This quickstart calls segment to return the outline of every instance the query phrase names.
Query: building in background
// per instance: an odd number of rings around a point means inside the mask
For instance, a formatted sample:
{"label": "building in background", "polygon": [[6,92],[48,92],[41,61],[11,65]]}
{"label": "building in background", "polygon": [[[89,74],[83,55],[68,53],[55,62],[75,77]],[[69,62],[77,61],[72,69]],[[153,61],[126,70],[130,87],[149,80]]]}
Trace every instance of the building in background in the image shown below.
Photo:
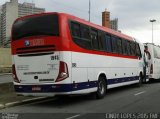
{"label": "building in background", "polygon": [[116,19],[110,20],[110,28],[114,30],[118,31],[118,18],[114,18]]}
{"label": "building in background", "polygon": [[42,13],[46,11],[45,10],[44,8],[40,8],[36,7],[34,3],[26,3],[26,2],[22,4],[18,3],[18,0],[10,0],[10,2],[7,2],[1,6],[1,9],[0,14],[1,12],[0,19],[0,46],[3,47],[10,47],[10,41],[11,29],[12,25],[16,18],[20,17],[24,16],[38,13]]}
{"label": "building in background", "polygon": [[102,26],[109,28],[110,26],[110,12],[106,10],[103,12],[102,13]]}
{"label": "building in background", "polygon": [[112,20],[110,20],[110,12],[106,10],[103,12],[102,13],[102,26],[113,29],[114,30],[118,31],[118,18],[116,18]]}

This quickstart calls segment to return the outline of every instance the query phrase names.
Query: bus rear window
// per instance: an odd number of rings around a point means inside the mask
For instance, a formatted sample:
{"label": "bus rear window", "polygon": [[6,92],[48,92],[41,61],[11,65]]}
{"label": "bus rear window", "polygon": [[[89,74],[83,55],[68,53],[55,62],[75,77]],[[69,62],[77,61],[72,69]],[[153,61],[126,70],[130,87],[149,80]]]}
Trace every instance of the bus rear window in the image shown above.
{"label": "bus rear window", "polygon": [[59,36],[59,32],[58,19],[58,15],[55,15],[51,14],[53,15],[49,15],[35,16],[23,19],[21,19],[15,22],[13,26],[12,33],[12,40],[16,40],[26,37],[33,36],[44,35],[55,36]]}

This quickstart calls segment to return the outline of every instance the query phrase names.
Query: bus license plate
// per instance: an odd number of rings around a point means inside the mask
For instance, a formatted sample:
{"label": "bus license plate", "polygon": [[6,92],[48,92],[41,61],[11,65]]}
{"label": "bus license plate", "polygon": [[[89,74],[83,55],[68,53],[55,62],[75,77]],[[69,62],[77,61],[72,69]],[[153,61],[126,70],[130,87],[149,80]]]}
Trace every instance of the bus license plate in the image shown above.
{"label": "bus license plate", "polygon": [[35,86],[37,87],[32,87],[32,91],[41,91],[41,87],[39,87]]}

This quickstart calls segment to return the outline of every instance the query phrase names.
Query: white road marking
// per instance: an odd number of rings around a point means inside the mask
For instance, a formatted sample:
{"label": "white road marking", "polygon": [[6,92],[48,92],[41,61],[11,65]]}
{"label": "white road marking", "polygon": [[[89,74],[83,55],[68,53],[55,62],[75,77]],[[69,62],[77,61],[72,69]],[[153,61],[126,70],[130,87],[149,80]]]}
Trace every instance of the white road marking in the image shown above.
{"label": "white road marking", "polygon": [[77,115],[76,115],[66,118],[67,119],[73,119],[80,116],[80,114],[79,114]]}
{"label": "white road marking", "polygon": [[134,94],[135,96],[145,93],[147,91],[144,91]]}

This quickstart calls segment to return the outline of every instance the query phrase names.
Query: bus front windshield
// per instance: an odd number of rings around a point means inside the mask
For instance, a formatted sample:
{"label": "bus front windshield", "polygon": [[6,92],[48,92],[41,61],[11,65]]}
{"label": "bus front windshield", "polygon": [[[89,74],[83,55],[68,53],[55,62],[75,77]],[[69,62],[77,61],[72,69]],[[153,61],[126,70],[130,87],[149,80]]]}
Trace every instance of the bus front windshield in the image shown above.
{"label": "bus front windshield", "polygon": [[29,18],[25,17],[27,18],[17,20],[13,25],[12,34],[12,40],[18,40],[22,38],[33,36],[45,35],[54,36],[59,36],[59,32],[58,19],[58,15],[54,14],[44,14],[44,15],[28,17]]}

